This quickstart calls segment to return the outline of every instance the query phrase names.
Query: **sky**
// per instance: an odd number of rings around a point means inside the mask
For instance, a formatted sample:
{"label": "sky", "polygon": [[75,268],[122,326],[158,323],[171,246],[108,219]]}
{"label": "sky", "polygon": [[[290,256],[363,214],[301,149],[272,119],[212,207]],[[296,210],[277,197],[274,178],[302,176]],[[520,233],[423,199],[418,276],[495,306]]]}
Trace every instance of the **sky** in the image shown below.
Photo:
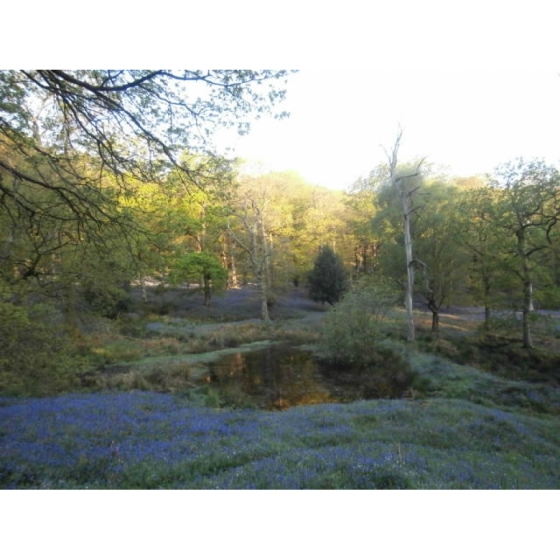
{"label": "sky", "polygon": [[[391,149],[400,126],[403,130],[400,160],[405,161],[419,157],[449,173],[462,176],[490,172],[499,164],[517,157],[542,158],[556,165],[560,159],[560,35],[557,29],[557,8],[552,0],[422,0],[391,0],[330,2],[314,9],[275,3],[259,11],[251,0],[232,2],[211,0],[199,6],[189,6],[188,18],[176,16],[173,2],[160,0],[157,10],[130,10],[107,0],[101,0],[100,9],[88,13],[87,20],[77,15],[74,25],[56,18],[50,4],[36,3],[34,19],[25,22],[36,42],[21,43],[17,25],[7,28],[0,39],[3,54],[17,57],[13,67],[114,68],[181,67],[301,69],[287,82],[287,98],[283,108],[292,114],[283,122],[265,118],[253,124],[251,134],[242,138],[224,133],[215,138],[219,147],[234,147],[234,155],[262,163],[261,169],[296,170],[311,183],[342,190],[385,160],[384,148]],[[8,6],[7,20],[26,17],[27,4]],[[101,28],[107,40],[97,40]],[[108,23],[104,7],[112,12]],[[51,17],[52,25],[43,25]]]}
{"label": "sky", "polygon": [[400,126],[403,130],[401,161],[425,156],[425,160],[451,174],[463,176],[491,172],[497,165],[518,157],[542,158],[555,165],[560,159],[560,35],[557,30],[558,8],[549,0],[422,0],[380,0],[370,3],[347,1],[307,13],[276,11],[264,29],[252,25],[247,38],[239,32],[233,44],[242,57],[249,55],[254,67],[300,68],[288,82],[285,108],[292,114],[286,121],[263,120],[255,124],[250,135],[235,142],[238,156],[262,161],[274,170],[298,170],[309,182],[343,190],[386,159],[383,149],[392,147]]}
{"label": "sky", "polygon": [[560,57],[556,64],[515,68],[454,67],[420,68],[402,73],[397,69],[373,70],[366,67],[342,77],[332,69],[304,69],[288,79],[286,101],[283,105],[291,116],[281,121],[266,118],[255,123],[249,135],[236,139],[231,135],[228,140],[239,157],[262,162],[264,169],[298,171],[308,182],[335,189],[344,189],[386,159],[384,150],[392,147],[400,126],[403,132],[399,158],[402,162],[424,156],[427,162],[452,175],[464,176],[489,172],[499,164],[518,157],[543,158],[554,164],[560,162]]}

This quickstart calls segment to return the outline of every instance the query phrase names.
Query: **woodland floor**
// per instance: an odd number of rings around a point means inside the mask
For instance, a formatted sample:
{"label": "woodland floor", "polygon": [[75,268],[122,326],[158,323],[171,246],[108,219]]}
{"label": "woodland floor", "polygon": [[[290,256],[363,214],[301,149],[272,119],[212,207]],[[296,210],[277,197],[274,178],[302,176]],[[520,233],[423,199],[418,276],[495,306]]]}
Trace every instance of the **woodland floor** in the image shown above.
{"label": "woodland floor", "polygon": [[[440,336],[430,333],[430,313],[417,310],[418,341],[414,346],[405,343],[402,334],[402,310],[394,310],[386,344],[407,361],[415,374],[410,392],[402,398],[297,406],[279,412],[239,407],[222,407],[217,394],[192,387],[200,360],[238,348],[294,338],[296,344],[317,342],[321,321],[329,307],[310,301],[301,287],[276,294],[271,312],[272,326],[266,326],[259,318],[260,304],[255,286],[214,295],[210,306],[204,306],[202,294],[188,288],[151,289],[142,309],[120,319],[121,328],[129,331],[99,339],[100,365],[81,392],[42,398],[0,397],[0,488],[328,488],[339,489],[560,488],[560,394],[559,313],[546,314],[545,328],[535,330],[538,347],[530,351],[520,348],[516,317],[509,320],[514,329],[482,336],[478,328],[483,317],[481,308],[448,308],[442,313]],[[140,303],[139,291],[134,290],[133,297]]]}

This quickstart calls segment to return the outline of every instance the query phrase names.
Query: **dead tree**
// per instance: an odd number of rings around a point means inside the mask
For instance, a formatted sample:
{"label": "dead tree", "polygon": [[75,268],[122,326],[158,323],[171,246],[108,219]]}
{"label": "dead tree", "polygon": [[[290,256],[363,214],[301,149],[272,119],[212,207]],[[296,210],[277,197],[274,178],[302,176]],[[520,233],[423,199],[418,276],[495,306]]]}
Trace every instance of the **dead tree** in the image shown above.
{"label": "dead tree", "polygon": [[394,146],[390,154],[385,150],[389,163],[390,179],[392,187],[396,190],[401,204],[403,220],[406,261],[407,279],[405,285],[405,304],[407,320],[407,341],[415,341],[415,327],[413,315],[414,266],[416,261],[413,257],[411,227],[411,219],[412,215],[417,209],[413,204],[414,195],[420,187],[407,188],[407,180],[416,177],[420,175],[420,169],[424,161],[420,161],[413,172],[401,175],[397,171],[398,153],[402,136],[402,129],[400,129],[397,136]]}

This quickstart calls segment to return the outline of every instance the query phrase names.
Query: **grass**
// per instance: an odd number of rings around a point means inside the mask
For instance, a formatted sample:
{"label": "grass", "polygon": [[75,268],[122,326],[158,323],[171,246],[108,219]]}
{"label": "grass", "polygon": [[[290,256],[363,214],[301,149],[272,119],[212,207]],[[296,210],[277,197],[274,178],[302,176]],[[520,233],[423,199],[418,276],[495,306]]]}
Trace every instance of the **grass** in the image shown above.
{"label": "grass", "polygon": [[223,409],[221,395],[210,387],[195,387],[200,359],[210,360],[239,346],[258,347],[271,340],[310,345],[318,343],[320,314],[275,321],[270,328],[252,320],[234,325],[198,325],[183,319],[158,318],[157,332],[146,327],[155,317],[129,322],[123,332],[91,335],[97,365],[105,367],[81,377],[87,391],[42,398],[0,397],[0,488],[160,488],[451,489],[556,489],[560,487],[560,392],[553,373],[556,355],[548,344],[557,334],[557,324],[536,331],[545,350],[521,351],[505,330],[492,333],[510,341],[489,350],[492,340],[475,331],[475,325],[460,318],[443,319],[439,338],[430,334],[420,319],[417,345],[405,344],[400,337],[399,311],[387,322],[384,345],[405,358],[415,375],[408,398],[303,406],[277,412],[248,409]]}

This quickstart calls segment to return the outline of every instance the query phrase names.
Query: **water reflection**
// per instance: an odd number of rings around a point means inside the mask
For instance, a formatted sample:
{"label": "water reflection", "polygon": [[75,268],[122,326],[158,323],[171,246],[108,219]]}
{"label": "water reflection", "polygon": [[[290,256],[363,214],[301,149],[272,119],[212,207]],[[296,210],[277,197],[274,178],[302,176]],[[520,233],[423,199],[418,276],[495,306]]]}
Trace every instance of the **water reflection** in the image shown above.
{"label": "water reflection", "polygon": [[209,385],[217,388],[226,405],[235,406],[255,406],[261,408],[278,410],[300,405],[350,401],[377,398],[400,397],[406,388],[378,372],[357,372],[342,368],[317,363],[308,351],[280,346],[272,346],[255,352],[228,355],[210,366]]}

